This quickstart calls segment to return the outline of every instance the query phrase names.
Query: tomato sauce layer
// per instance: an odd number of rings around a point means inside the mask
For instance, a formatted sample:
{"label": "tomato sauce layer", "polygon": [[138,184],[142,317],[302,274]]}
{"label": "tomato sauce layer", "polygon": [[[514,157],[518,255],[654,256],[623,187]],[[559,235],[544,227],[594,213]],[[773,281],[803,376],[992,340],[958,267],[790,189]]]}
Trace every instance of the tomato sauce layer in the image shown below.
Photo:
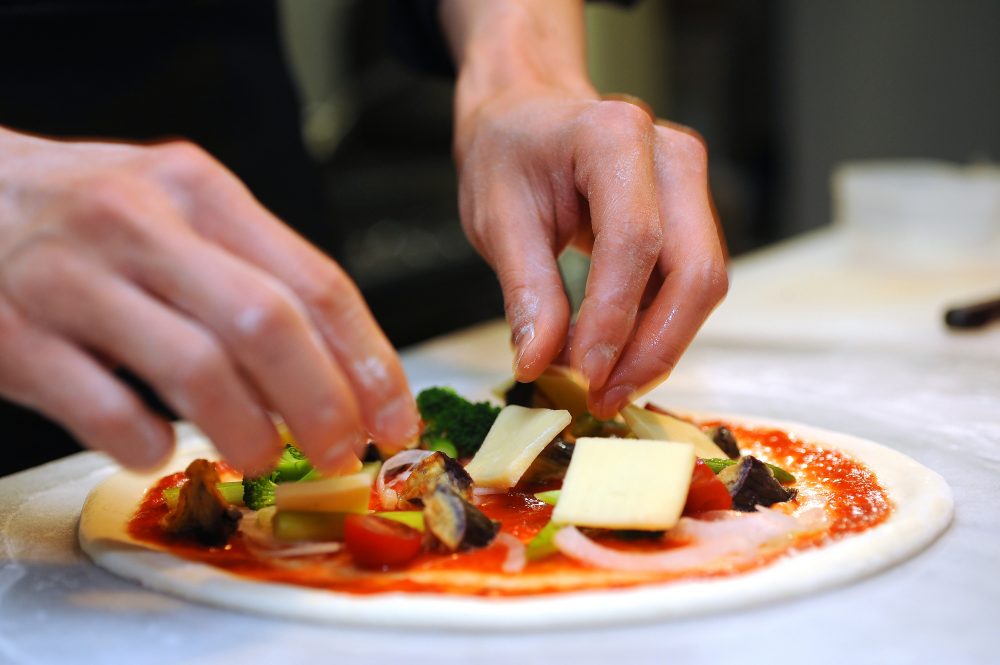
{"label": "tomato sauce layer", "polygon": [[[730,426],[743,452],[782,467],[796,476],[797,496],[793,501],[773,507],[786,511],[814,507],[824,510],[827,523],[822,530],[796,536],[780,546],[763,549],[756,557],[733,564],[676,572],[627,573],[594,569],[560,554],[529,563],[521,573],[505,574],[501,570],[508,548],[497,542],[483,549],[449,554],[427,552],[402,569],[372,571],[356,569],[345,552],[289,559],[272,558],[255,553],[240,534],[234,535],[225,547],[211,548],[164,533],[158,524],[167,511],[161,490],[184,483],[183,472],[165,477],[148,491],[129,524],[129,535],[180,557],[211,565],[234,574],[254,579],[353,593],[415,592],[489,596],[518,596],[598,588],[615,588],[685,579],[727,577],[762,567],[782,556],[823,545],[844,536],[868,530],[886,520],[892,509],[890,500],[871,470],[844,454],[807,443],[777,429],[755,429]],[[502,522],[501,530],[526,543],[548,522],[553,508],[533,497],[533,489],[483,496],[478,507],[492,519]],[[624,540],[597,536],[597,541],[620,550],[639,552],[663,551],[678,546],[661,539]]]}

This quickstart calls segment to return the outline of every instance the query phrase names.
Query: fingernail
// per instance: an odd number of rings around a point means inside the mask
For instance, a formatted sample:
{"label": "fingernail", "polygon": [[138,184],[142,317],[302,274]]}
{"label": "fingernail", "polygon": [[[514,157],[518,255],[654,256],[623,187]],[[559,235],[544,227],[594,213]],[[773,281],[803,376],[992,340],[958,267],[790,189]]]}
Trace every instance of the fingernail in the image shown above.
{"label": "fingernail", "polygon": [[377,411],[374,424],[376,437],[380,437],[378,443],[396,444],[409,442],[416,437],[419,427],[418,417],[414,400],[408,396],[402,396],[391,400],[382,405]]}
{"label": "fingernail", "polygon": [[629,385],[619,385],[606,390],[600,404],[600,412],[599,417],[610,417],[618,413],[622,407],[630,401],[630,397],[635,391],[635,386]]}
{"label": "fingernail", "polygon": [[358,464],[358,458],[354,452],[360,445],[360,435],[352,433],[346,437],[335,442],[319,455],[313,463],[323,471],[334,474],[340,474],[349,472]]}
{"label": "fingernail", "polygon": [[610,344],[602,342],[592,346],[585,355],[581,369],[584,376],[588,381],[591,389],[600,388],[606,380],[617,353],[617,348]]}
{"label": "fingernail", "polygon": [[524,359],[531,345],[535,338],[535,333],[533,323],[528,323],[518,328],[514,335],[513,341],[517,350],[515,356],[513,364],[513,372],[516,377],[520,375],[522,369],[526,370],[530,368],[531,363],[524,364]]}
{"label": "fingernail", "polygon": [[151,422],[140,420],[139,425],[141,432],[141,443],[138,447],[129,449],[127,455],[128,459],[121,462],[127,466],[142,471],[155,469],[164,464],[174,450],[174,436],[173,431],[169,424],[158,421]]}

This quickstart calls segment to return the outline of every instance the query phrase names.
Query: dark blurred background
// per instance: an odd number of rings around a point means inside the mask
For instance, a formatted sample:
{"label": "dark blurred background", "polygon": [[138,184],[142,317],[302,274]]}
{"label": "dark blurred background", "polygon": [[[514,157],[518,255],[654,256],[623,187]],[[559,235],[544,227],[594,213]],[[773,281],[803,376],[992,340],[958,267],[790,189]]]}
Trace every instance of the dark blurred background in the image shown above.
{"label": "dark blurred background", "polygon": [[[413,52],[401,58],[391,36],[412,27],[383,0],[280,0],[276,3],[227,0],[0,1],[0,125],[47,134],[149,140],[170,136],[190,137],[228,164],[265,203],[342,263],[358,283],[391,340],[400,348],[504,313],[495,277],[466,242],[457,221],[456,178],[450,155],[451,78],[415,68]],[[698,129],[709,143],[712,185],[731,252],[735,256],[830,222],[830,168],[846,159],[922,157],[964,161],[996,159],[1000,152],[1000,3],[993,0],[843,0],[837,3],[797,0],[642,0],[630,9],[593,2],[587,9],[591,74],[601,92],[628,92],[646,99],[659,115]],[[37,417],[0,411],[7,432],[36,438]],[[577,285],[585,276],[585,261],[566,260],[567,276]],[[70,451],[73,445],[64,441],[53,450]]]}
{"label": "dark blurred background", "polygon": [[[712,187],[733,256],[830,222],[830,169],[841,161],[874,158],[921,157],[967,162],[1000,157],[1000,3],[990,0],[847,0],[835,3],[793,0],[643,0],[630,9],[594,2],[587,8],[591,74],[602,92],[630,92],[648,100],[659,115],[697,128],[706,138],[710,147]],[[332,213],[345,231],[337,254],[358,280],[392,339],[402,345],[502,312],[493,279],[468,248],[457,225],[455,177],[449,154],[451,85],[449,80],[417,73],[392,57],[384,32],[385,3],[371,0],[295,0],[283,4],[283,32],[305,106],[305,136],[322,165]],[[432,303],[418,296],[425,291],[447,295]]]}

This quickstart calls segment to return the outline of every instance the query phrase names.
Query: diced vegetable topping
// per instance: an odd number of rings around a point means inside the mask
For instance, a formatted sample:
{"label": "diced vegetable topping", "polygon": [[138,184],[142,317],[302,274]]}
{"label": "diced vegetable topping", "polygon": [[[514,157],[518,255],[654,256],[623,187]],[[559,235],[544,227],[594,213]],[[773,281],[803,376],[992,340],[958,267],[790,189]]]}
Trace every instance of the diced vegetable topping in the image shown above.
{"label": "diced vegetable topping", "polygon": [[711,428],[708,433],[716,445],[725,453],[727,457],[734,460],[740,458],[740,452],[738,443],[733,433],[728,427],[722,426]]}
{"label": "diced vegetable topping", "polygon": [[364,568],[383,568],[401,566],[413,560],[420,552],[423,538],[421,532],[397,521],[374,515],[355,515],[347,515],[344,524],[344,543],[355,564]]}
{"label": "diced vegetable topping", "polygon": [[795,497],[797,491],[785,488],[777,480],[768,466],[757,458],[750,456],[744,456],[735,464],[721,471],[717,476],[726,486],[733,500],[733,506],[736,510],[750,512],[756,510],[757,506],[769,506],[773,504],[790,500]]}
{"label": "diced vegetable topping", "polygon": [[185,471],[188,481],[181,487],[176,505],[159,522],[165,532],[196,539],[203,544],[210,546],[223,546],[236,530],[241,516],[239,509],[228,504],[217,488],[220,480],[215,464],[204,459],[196,459],[190,463]]}
{"label": "diced vegetable topping", "polygon": [[271,472],[257,476],[248,476],[243,479],[243,503],[254,511],[275,504],[275,489],[277,484],[301,480],[315,473],[314,468],[298,448],[291,444],[291,435],[284,423],[279,423],[278,428],[286,445],[275,467]]}
{"label": "diced vegetable topping", "polygon": [[453,552],[462,549],[472,549],[486,546],[493,540],[499,530],[500,523],[491,520],[481,511],[445,486],[438,486],[434,491],[423,498],[424,508],[424,518],[426,529],[445,550]]}
{"label": "diced vegetable topping", "polygon": [[554,541],[554,537],[562,526],[550,521],[542,528],[528,544],[526,550],[526,556],[528,560],[538,560],[549,556],[556,553],[558,550]]}
{"label": "diced vegetable topping", "polygon": [[439,486],[446,486],[466,500],[471,501],[473,481],[469,474],[457,461],[441,452],[436,452],[421,459],[412,469],[398,493],[398,507],[420,507],[424,496],[432,492]]}
{"label": "diced vegetable topping", "polygon": [[275,538],[282,541],[291,542],[316,541],[316,542],[339,541],[343,539],[345,519],[351,513],[337,512],[325,512],[280,510],[274,514],[271,524]]}
{"label": "diced vegetable topping", "polygon": [[386,519],[400,522],[421,532],[425,530],[425,525],[422,511],[385,511],[375,513],[375,515]]}
{"label": "diced vegetable topping", "polygon": [[703,460],[699,459],[695,462],[691,483],[683,512],[684,515],[697,515],[704,512],[715,510],[728,510],[732,508],[733,502],[726,486]]}
{"label": "diced vegetable topping", "polygon": [[[241,481],[218,482],[216,487],[221,495],[228,504],[238,506],[244,505],[243,498],[243,486]],[[172,487],[163,489],[162,494],[168,509],[173,509],[177,503],[181,488],[179,487]]]}
{"label": "diced vegetable topping", "polygon": [[[766,463],[776,479],[783,484],[792,484],[796,482],[795,476],[789,472],[779,467],[772,464]],[[738,460],[727,459],[712,458],[702,460],[717,474],[724,469],[736,464]]]}
{"label": "diced vegetable topping", "polygon": [[531,464],[518,482],[522,483],[549,483],[555,481],[561,481],[564,477],[571,460],[574,448],[574,443],[568,442],[560,435],[547,445]]}
{"label": "diced vegetable topping", "polygon": [[534,497],[539,500],[550,505],[555,506],[557,503],[562,490],[552,490],[535,493]]}

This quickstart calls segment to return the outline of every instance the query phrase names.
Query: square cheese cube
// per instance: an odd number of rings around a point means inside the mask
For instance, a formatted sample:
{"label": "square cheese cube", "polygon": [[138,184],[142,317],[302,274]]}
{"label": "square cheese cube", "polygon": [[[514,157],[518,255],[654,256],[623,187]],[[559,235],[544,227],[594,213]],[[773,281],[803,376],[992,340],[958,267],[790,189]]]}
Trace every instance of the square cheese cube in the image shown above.
{"label": "square cheese cube", "polygon": [[598,528],[652,530],[666,530],[676,525],[685,504],[695,462],[694,448],[691,444],[651,440],[595,438],[579,438],[551,519],[556,523]]}
{"label": "square cheese cube", "polygon": [[465,468],[476,484],[483,487],[504,488],[513,487],[541,452],[571,421],[570,413],[564,410],[532,409],[514,405],[508,405],[502,409],[479,450]]}

